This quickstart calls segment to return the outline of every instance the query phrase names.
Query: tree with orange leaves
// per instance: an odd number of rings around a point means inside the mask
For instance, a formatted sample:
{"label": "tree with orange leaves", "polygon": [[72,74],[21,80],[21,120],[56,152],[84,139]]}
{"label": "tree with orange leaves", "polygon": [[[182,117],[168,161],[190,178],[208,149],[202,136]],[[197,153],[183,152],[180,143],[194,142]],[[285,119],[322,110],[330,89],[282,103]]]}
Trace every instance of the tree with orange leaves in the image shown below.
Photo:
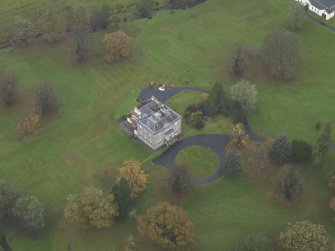
{"label": "tree with orange leaves", "polygon": [[190,246],[190,245],[194,243],[194,233],[193,224],[189,218],[186,212],[181,208],[175,205],[173,205],[169,202],[165,201],[166,202],[159,202],[154,206],[148,209],[146,213],[138,218],[138,229],[141,234],[146,235],[152,240],[164,248],[175,250],[183,250]]}
{"label": "tree with orange leaves", "polygon": [[106,34],[103,39],[103,41],[105,44],[108,51],[107,56],[106,54],[105,59],[109,62],[120,60],[122,58],[130,56],[132,53],[132,49],[131,47],[133,39],[124,32],[122,31],[118,31],[108,34]]}
{"label": "tree with orange leaves", "polygon": [[18,129],[20,134],[23,135],[29,135],[37,133],[40,127],[40,116],[36,114],[36,112],[32,109],[30,109],[23,117],[19,124],[19,128]]}
{"label": "tree with orange leaves", "polygon": [[116,178],[116,184],[119,184],[122,178],[126,180],[131,191],[131,195],[133,199],[134,198],[138,197],[140,192],[144,190],[147,184],[147,179],[148,175],[142,170],[141,169],[141,165],[139,161],[135,160],[128,160],[123,162],[122,166],[119,170],[119,174]]}

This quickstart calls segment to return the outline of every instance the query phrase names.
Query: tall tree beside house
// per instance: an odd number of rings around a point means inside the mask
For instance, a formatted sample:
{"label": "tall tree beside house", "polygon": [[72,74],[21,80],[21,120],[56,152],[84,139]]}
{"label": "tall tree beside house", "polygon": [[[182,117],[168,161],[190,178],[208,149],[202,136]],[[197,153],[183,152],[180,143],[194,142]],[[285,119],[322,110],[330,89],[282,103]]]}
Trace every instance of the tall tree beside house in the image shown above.
{"label": "tall tree beside house", "polygon": [[293,30],[300,30],[304,27],[303,26],[307,19],[307,15],[304,6],[297,2],[293,1],[289,4],[288,12],[288,16],[287,19],[288,27]]}
{"label": "tall tree beside house", "polygon": [[208,97],[207,103],[208,103],[209,112],[214,115],[217,114],[221,113],[225,116],[229,116],[230,105],[230,101],[228,97],[226,95],[224,91],[222,83],[216,82],[213,86]]}
{"label": "tall tree beside house", "polygon": [[36,27],[34,23],[30,20],[26,18],[19,16],[15,18],[13,30],[12,34],[11,39],[13,46],[26,46],[32,41],[36,34]]}
{"label": "tall tree beside house", "polygon": [[318,139],[313,152],[314,160],[313,162],[316,167],[322,168],[325,166],[327,158],[327,153],[329,149],[329,146],[331,142],[332,131],[332,127],[330,122],[327,122],[325,125],[322,133]]}
{"label": "tall tree beside house", "polygon": [[257,101],[257,93],[256,86],[250,83],[250,81],[242,80],[231,87],[231,94],[232,98],[234,101],[239,103],[244,113],[251,113],[255,110]]}
{"label": "tall tree beside house", "polygon": [[282,133],[277,136],[272,144],[270,151],[270,156],[271,158],[277,166],[281,166],[287,163],[291,160],[292,150],[292,142],[288,137],[286,134]]}
{"label": "tall tree beside house", "polygon": [[132,198],[136,198],[139,196],[140,192],[144,190],[147,184],[147,179],[148,175],[141,169],[141,164],[139,161],[135,160],[128,160],[123,162],[122,166],[119,170],[118,176],[116,178],[116,184],[119,184],[122,178],[124,178],[127,182],[130,188]]}
{"label": "tall tree beside house", "polygon": [[4,71],[0,71],[0,102],[3,106],[8,107],[12,106],[16,103],[18,94],[17,89],[17,80],[16,76],[12,73]]}
{"label": "tall tree beside house", "polygon": [[193,225],[186,212],[181,208],[175,205],[173,205],[169,202],[165,201],[166,202],[159,202],[147,210],[146,213],[138,218],[138,224],[137,228],[142,235],[146,235],[152,240],[156,243],[164,248],[172,250],[185,250],[194,243],[194,232]]}
{"label": "tall tree beside house", "polygon": [[132,53],[132,43],[133,39],[124,32],[122,31],[118,31],[108,34],[106,34],[103,39],[103,41],[105,44],[107,50],[107,54],[104,58],[109,62],[116,61],[126,57],[129,57]]}
{"label": "tall tree beside house", "polygon": [[43,34],[44,39],[50,42],[58,41],[62,38],[61,33],[61,32],[65,31],[66,27],[66,19],[64,13],[65,12],[64,8],[64,4],[62,3],[58,0],[46,0],[45,4],[43,5],[39,11],[38,25],[41,30]]}
{"label": "tall tree beside house", "polygon": [[299,38],[291,32],[287,31],[276,31],[271,33],[264,39],[262,49],[264,58],[270,70],[271,75],[275,78],[286,80],[291,79],[295,76],[297,63],[298,65],[300,50],[300,45]]}
{"label": "tall tree beside house", "polygon": [[105,194],[100,190],[94,187],[88,187],[83,190],[80,194],[72,195],[68,196],[67,200],[67,204],[64,210],[64,215],[66,219],[81,226],[85,228],[94,228],[98,229],[107,228],[111,227],[114,221],[114,217],[118,215],[118,206],[115,202],[113,194]]}
{"label": "tall tree beside house", "polygon": [[234,45],[232,49],[230,63],[230,71],[232,75],[238,77],[242,76],[246,68],[246,50],[244,45],[240,42],[239,42],[235,44]]}
{"label": "tall tree beside house", "polygon": [[117,204],[119,209],[118,210],[118,217],[123,218],[127,217],[130,210],[135,206],[135,202],[134,198],[132,198],[131,194],[131,190],[126,180],[122,177],[119,183],[115,184],[113,187],[113,193],[115,197],[115,201]]}

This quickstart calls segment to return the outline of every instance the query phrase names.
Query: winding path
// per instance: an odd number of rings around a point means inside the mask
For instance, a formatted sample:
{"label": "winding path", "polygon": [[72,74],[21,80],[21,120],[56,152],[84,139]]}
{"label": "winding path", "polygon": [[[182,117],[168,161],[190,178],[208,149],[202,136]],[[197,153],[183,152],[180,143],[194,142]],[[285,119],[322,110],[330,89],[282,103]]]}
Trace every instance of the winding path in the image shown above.
{"label": "winding path", "polygon": [[[154,163],[164,166],[168,169],[173,168],[175,163],[177,154],[185,148],[195,145],[199,145],[207,147],[211,149],[218,155],[219,159],[219,166],[217,170],[211,175],[207,177],[194,179],[191,181],[193,185],[197,186],[201,185],[205,185],[210,183],[216,180],[223,175],[225,155],[225,146],[229,141],[230,136],[226,134],[202,134],[200,135],[195,135],[181,140],[177,142],[171,146],[164,152],[158,157],[153,160]],[[164,91],[160,91],[156,88],[151,88],[149,87],[142,90],[138,97],[138,100],[144,100],[150,98],[154,95],[159,101],[163,102],[183,91],[195,91],[203,93],[208,93],[208,90],[196,87],[181,87],[169,89]],[[251,139],[257,141],[264,141],[264,137],[259,135],[252,130],[249,125],[247,121],[243,122],[246,131]]]}

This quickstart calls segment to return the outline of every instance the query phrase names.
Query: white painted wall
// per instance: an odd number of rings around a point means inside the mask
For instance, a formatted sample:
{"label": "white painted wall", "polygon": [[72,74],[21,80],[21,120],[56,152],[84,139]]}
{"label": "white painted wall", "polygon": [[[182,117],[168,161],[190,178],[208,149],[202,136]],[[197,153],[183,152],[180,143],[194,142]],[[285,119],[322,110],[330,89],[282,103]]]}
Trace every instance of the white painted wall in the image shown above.
{"label": "white painted wall", "polygon": [[328,20],[333,17],[334,17],[335,13],[335,12],[333,12],[329,14],[324,10],[321,10],[317,8],[310,3],[310,1],[306,0],[294,0],[296,1],[303,5],[304,6],[308,5],[309,10],[313,12],[322,17],[324,15],[325,15],[325,19]]}

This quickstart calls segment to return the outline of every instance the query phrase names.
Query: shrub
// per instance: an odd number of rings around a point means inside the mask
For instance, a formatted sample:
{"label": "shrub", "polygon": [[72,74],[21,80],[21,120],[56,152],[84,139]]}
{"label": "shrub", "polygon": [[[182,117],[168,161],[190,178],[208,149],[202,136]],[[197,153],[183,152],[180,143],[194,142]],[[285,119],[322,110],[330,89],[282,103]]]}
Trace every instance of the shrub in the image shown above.
{"label": "shrub", "polygon": [[138,229],[141,234],[146,235],[152,240],[156,243],[164,248],[175,250],[184,250],[189,246],[194,243],[194,234],[193,225],[188,216],[186,212],[181,208],[177,206],[170,204],[170,202],[158,202],[156,205],[148,209],[145,214],[138,218]]}
{"label": "shrub", "polygon": [[335,190],[335,174],[333,174],[329,179],[328,183],[328,187],[331,189]]}
{"label": "shrub", "polygon": [[38,230],[44,227],[45,225],[45,214],[44,205],[34,196],[24,196],[26,197],[21,197],[17,200],[13,209],[13,215],[19,218],[25,227],[26,227],[31,230]]}
{"label": "shrub", "polygon": [[288,200],[293,200],[297,199],[300,195],[302,191],[302,189],[303,179],[300,173],[295,169],[289,166],[287,166],[280,172],[275,181],[276,188],[280,198]]}
{"label": "shrub", "polygon": [[279,134],[275,139],[271,147],[270,154],[271,159],[272,159],[277,166],[280,166],[284,164],[289,162],[291,157],[292,151],[292,141],[288,139],[287,135],[285,134]]}
{"label": "shrub", "polygon": [[249,162],[258,169],[263,169],[268,158],[269,153],[269,149],[267,145],[264,143],[256,143],[256,145],[254,146],[250,155]]}
{"label": "shrub", "polygon": [[112,10],[110,6],[105,4],[101,6],[100,9],[95,10],[92,14],[91,19],[91,26],[93,31],[98,31],[104,29],[106,29],[109,23],[109,19],[111,15]]}
{"label": "shrub", "polygon": [[145,18],[151,18],[152,16],[152,11],[154,7],[154,1],[152,0],[141,0],[137,5],[138,12],[140,17]]}
{"label": "shrub", "polygon": [[7,72],[4,71],[0,72],[0,101],[2,105],[7,107],[11,106],[15,104],[17,99],[17,90],[16,86],[17,84],[17,80],[14,74]]}
{"label": "shrub", "polygon": [[175,195],[179,196],[183,195],[189,192],[191,188],[191,180],[189,172],[187,167],[182,165],[177,165],[171,170],[170,175],[171,190]]}
{"label": "shrub", "polygon": [[17,197],[17,192],[13,185],[8,181],[4,179],[1,179],[0,182],[0,218],[4,217],[6,215],[11,212],[13,206]]}
{"label": "shrub", "polygon": [[238,177],[242,174],[243,170],[241,160],[242,162],[242,158],[240,153],[237,149],[233,149],[232,151],[227,154],[223,164],[224,175],[228,178],[234,178]]}
{"label": "shrub", "polygon": [[19,124],[19,132],[22,136],[34,134],[38,132],[40,127],[40,116],[36,114],[34,110],[32,109],[30,109],[22,118]]}
{"label": "shrub", "polygon": [[249,140],[249,136],[246,132],[243,124],[239,123],[238,123],[234,125],[232,132],[231,139],[233,146],[234,147],[239,148],[244,146],[248,144]]}
{"label": "shrub", "polygon": [[240,77],[239,76],[243,75],[244,72],[246,67],[246,57],[245,48],[243,44],[239,42],[235,44],[234,45],[232,49],[230,63],[230,71],[232,75],[236,76]]}
{"label": "shrub", "polygon": [[327,159],[327,155],[331,141],[332,131],[332,127],[330,122],[327,122],[324,128],[322,133],[319,138],[318,137],[317,143],[314,148],[313,154],[314,160],[313,162],[315,166],[319,168],[323,168],[325,166]]}
{"label": "shrub", "polygon": [[296,66],[298,62],[299,58],[300,50],[300,45],[298,37],[292,33],[288,31],[276,31],[269,34],[265,39],[263,43],[263,55],[273,77],[286,80],[294,77],[296,70]]}
{"label": "shrub", "polygon": [[74,59],[78,62],[81,62],[85,61],[88,57],[88,45],[86,40],[86,36],[83,34],[76,34],[74,37],[73,41],[72,50]]}
{"label": "shrub", "polygon": [[115,197],[115,202],[117,203],[119,210],[118,208],[118,213],[120,218],[124,218],[128,215],[130,211],[135,205],[135,201],[132,197],[131,194],[131,190],[127,182],[124,178],[121,178],[119,183],[114,185],[113,188],[113,193]]}
{"label": "shrub", "polygon": [[305,141],[293,140],[292,147],[292,160],[295,162],[306,162],[312,160],[313,153],[312,152],[312,146]]}
{"label": "shrub", "polygon": [[234,102],[230,110],[230,114],[232,121],[234,124],[239,123],[245,124],[247,121],[246,117],[242,109],[240,104],[238,102]]}
{"label": "shrub", "polygon": [[26,46],[32,41],[36,34],[36,28],[33,22],[30,20],[26,18],[18,16],[17,18],[16,16],[14,23],[14,27],[12,37],[11,39],[14,46]]}
{"label": "shrub", "polygon": [[52,88],[48,82],[42,82],[37,86],[36,90],[35,103],[37,111],[41,116],[53,114],[53,113],[57,112],[58,108],[58,103],[56,95],[54,89]]}
{"label": "shrub", "polygon": [[271,251],[275,250],[274,248],[274,244],[273,242],[269,237],[262,233],[255,233],[257,234],[252,234],[247,236],[240,239],[237,244],[233,250],[236,251]]}
{"label": "shrub", "polygon": [[284,231],[280,233],[279,242],[280,246],[286,250],[295,251],[300,251],[304,250],[305,251],[309,250],[312,251],[316,250],[321,251],[326,251],[330,250],[330,242],[329,235],[325,228],[321,225],[313,224],[305,219],[304,221],[300,221],[293,224],[289,223]]}
{"label": "shrub", "polygon": [[321,122],[319,121],[317,121],[315,125],[315,129],[318,130],[320,130],[322,126]]}

